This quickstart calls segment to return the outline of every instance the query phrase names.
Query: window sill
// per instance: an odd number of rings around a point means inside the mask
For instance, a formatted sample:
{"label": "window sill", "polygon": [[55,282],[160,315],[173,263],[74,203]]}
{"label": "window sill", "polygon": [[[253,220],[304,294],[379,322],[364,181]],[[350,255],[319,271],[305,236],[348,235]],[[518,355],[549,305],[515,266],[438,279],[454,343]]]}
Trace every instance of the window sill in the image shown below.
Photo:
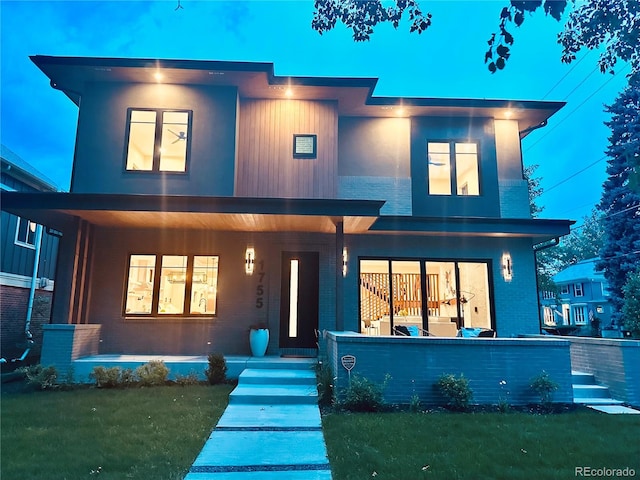
{"label": "window sill", "polygon": [[206,321],[206,322],[215,320],[218,316],[214,315],[208,315],[164,315],[160,316],[140,315],[126,315],[123,317],[125,321],[130,322],[128,321],[155,322],[180,322],[182,323],[192,321],[202,322]]}

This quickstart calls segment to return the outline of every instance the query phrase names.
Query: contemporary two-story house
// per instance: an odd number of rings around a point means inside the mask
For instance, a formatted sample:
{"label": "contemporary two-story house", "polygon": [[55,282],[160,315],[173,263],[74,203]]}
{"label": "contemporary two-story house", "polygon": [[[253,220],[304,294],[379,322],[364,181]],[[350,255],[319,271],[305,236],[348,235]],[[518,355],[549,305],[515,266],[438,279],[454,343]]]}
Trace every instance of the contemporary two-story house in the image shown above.
{"label": "contemporary two-story house", "polygon": [[[54,283],[58,238],[46,229],[26,217],[22,217],[11,214],[3,209],[1,215],[0,242],[0,357],[9,362],[16,359],[27,360],[27,356],[37,355],[42,342],[42,334],[41,325],[49,320]],[[58,192],[57,185],[4,145],[0,146],[0,187],[3,192]]]}
{"label": "contemporary two-story house", "polygon": [[598,259],[594,258],[582,261],[570,266],[556,274],[552,279],[558,288],[558,293],[543,292],[541,302],[543,321],[546,326],[575,326],[579,334],[592,335],[597,329],[592,328],[592,320],[597,319],[600,327],[606,327],[611,325],[612,307],[609,302],[608,284],[602,271],[598,271],[595,266]]}
{"label": "contemporary two-story house", "polygon": [[62,232],[52,323],[99,325],[100,353],[201,354],[216,350],[228,354],[248,353],[248,326],[264,322],[271,330],[268,354],[314,354],[322,330],[347,330],[369,335],[391,335],[400,327],[447,338],[466,328],[492,330],[502,337],[539,332],[533,246],[567,234],[571,221],[531,219],[520,141],[564,106],[560,102],[374,97],[375,78],[278,77],[270,63],[35,56],[31,58],[57,88],[80,108],[70,193],[3,194],[7,209]]}

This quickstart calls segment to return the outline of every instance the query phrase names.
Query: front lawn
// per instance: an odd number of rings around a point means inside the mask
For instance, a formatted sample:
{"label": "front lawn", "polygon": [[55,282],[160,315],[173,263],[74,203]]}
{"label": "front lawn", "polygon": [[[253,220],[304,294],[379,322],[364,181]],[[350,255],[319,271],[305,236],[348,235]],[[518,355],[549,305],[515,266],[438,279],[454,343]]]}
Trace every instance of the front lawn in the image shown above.
{"label": "front lawn", "polygon": [[232,385],[212,386],[197,385],[139,388],[120,390],[82,389],[67,391],[50,391],[27,393],[3,393],[1,407],[1,473],[3,479],[58,480],[70,480],[92,478],[120,480],[129,479],[182,480],[226,406]]}
{"label": "front lawn", "polygon": [[636,476],[640,476],[640,415],[608,415],[584,409],[575,412],[555,415],[533,415],[525,413],[434,413],[330,414],[323,417],[323,428],[335,480],[359,480],[368,478],[405,480],[422,479],[535,479],[539,480],[576,478],[576,467],[607,468],[633,468]]}

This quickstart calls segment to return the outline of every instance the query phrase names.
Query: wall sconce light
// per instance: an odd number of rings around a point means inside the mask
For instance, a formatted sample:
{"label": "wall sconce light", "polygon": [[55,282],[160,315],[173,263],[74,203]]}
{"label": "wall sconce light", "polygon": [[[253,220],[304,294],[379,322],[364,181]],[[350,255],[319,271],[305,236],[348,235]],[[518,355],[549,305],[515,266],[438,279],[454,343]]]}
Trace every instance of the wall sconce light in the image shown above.
{"label": "wall sconce light", "polygon": [[505,281],[509,282],[513,279],[512,261],[510,253],[504,253],[502,256],[502,271],[503,277]]}
{"label": "wall sconce light", "polygon": [[348,252],[347,247],[343,247],[342,256],[342,271],[343,277],[346,277],[347,271],[348,256]]}
{"label": "wall sconce light", "polygon": [[36,223],[29,221],[29,227],[30,231],[35,233],[37,225]]}
{"label": "wall sconce light", "polygon": [[253,247],[247,247],[245,254],[245,271],[247,275],[252,275],[254,270],[255,258],[255,251]]}

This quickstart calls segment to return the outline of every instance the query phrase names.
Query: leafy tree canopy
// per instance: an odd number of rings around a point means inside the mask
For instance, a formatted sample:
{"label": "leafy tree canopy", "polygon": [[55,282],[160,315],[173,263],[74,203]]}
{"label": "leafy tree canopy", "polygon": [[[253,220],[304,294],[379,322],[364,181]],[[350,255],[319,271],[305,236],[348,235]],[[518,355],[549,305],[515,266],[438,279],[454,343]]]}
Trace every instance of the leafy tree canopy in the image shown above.
{"label": "leafy tree canopy", "polygon": [[[631,63],[631,76],[640,76],[640,2],[636,0],[589,0],[582,2],[559,0],[535,0],[527,1],[511,0],[508,5],[502,8],[498,16],[499,23],[497,32],[492,33],[488,41],[489,48],[485,55],[485,62],[492,73],[504,68],[511,54],[511,47],[515,41],[512,27],[520,27],[528,16],[539,10],[559,21],[570,3],[571,10],[563,31],[558,36],[558,42],[563,48],[561,60],[566,63],[573,61],[581,49],[604,49],[598,62],[602,72],[613,72],[618,60]],[[339,21],[353,32],[354,41],[366,41],[370,39],[376,25],[387,22],[397,29],[405,13],[409,17],[410,31],[420,34],[428,29],[432,22],[432,14],[423,12],[417,0],[396,0],[384,3],[392,5],[385,7],[382,0],[315,0],[314,5],[314,14],[311,27],[321,34],[331,31]]]}

